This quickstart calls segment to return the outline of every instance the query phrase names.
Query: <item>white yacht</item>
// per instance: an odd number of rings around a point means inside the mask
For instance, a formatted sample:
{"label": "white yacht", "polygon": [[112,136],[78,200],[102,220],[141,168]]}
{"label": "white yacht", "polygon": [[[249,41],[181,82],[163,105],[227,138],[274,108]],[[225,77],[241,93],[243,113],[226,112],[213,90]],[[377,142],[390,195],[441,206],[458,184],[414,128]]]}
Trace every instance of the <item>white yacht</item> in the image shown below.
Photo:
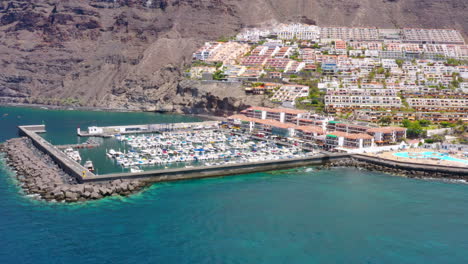
{"label": "white yacht", "polygon": [[94,172],[94,168],[93,164],[91,160],[87,160],[84,165],[85,168],[91,172]]}
{"label": "white yacht", "polygon": [[131,168],[130,166],[130,172],[132,173],[136,173],[143,172],[143,170],[136,166],[132,166]]}

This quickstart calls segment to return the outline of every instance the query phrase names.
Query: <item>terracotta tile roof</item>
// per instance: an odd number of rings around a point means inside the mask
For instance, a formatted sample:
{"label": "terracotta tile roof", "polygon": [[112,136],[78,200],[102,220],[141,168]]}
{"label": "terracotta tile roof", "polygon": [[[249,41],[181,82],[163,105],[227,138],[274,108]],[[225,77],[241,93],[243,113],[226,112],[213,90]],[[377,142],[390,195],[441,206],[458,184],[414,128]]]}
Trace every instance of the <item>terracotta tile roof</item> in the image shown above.
{"label": "terracotta tile roof", "polygon": [[368,128],[367,126],[359,125],[352,124],[342,123],[337,123],[336,126],[341,127],[359,128]]}
{"label": "terracotta tile roof", "polygon": [[253,122],[258,123],[271,126],[274,127],[281,128],[285,129],[297,127],[293,124],[289,123],[282,123],[278,121],[269,119],[257,119]]}
{"label": "terracotta tile roof", "polygon": [[324,134],[324,132],[322,128],[317,126],[298,126],[294,129],[299,130],[300,130],[307,133],[311,133]]}
{"label": "terracotta tile roof", "polygon": [[346,134],[348,133],[337,131],[333,132],[327,134],[329,135],[333,135],[339,137],[344,137],[349,134]]}
{"label": "terracotta tile roof", "polygon": [[256,118],[251,118],[244,115],[236,114],[238,115],[233,115],[228,117],[228,121],[230,119],[237,119],[243,121],[252,121]]}
{"label": "terracotta tile roof", "polygon": [[345,138],[352,139],[372,139],[373,137],[367,134],[349,134],[345,136]]}
{"label": "terracotta tile roof", "polygon": [[229,116],[228,119],[237,119],[243,121],[254,122],[259,124],[268,125],[274,127],[282,128],[286,129],[288,128],[292,128],[296,127],[296,125],[289,123],[282,123],[278,121],[269,119],[265,119],[251,118],[244,115],[232,115],[234,116]]}
{"label": "terracotta tile roof", "polygon": [[251,107],[246,110],[257,110],[271,112],[278,113],[285,112],[283,113],[296,114],[303,114],[308,112],[304,110],[291,109],[283,108],[275,108],[257,107]]}
{"label": "terracotta tile roof", "polygon": [[378,132],[383,133],[388,133],[399,132],[406,131],[406,128],[398,127],[382,127],[378,128],[372,128],[367,130],[368,133],[374,133]]}

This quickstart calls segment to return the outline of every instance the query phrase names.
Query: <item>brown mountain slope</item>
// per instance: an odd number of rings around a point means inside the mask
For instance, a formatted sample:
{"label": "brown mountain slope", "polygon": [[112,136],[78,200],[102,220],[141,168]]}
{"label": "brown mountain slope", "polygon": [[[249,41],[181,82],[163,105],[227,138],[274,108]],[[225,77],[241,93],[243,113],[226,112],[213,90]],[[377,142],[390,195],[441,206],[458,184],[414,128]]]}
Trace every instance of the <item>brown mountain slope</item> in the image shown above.
{"label": "brown mountain slope", "polygon": [[239,88],[219,86],[215,89],[190,82],[179,82],[183,65],[190,61],[192,52],[205,41],[235,34],[240,28],[252,26],[271,21],[316,23],[320,25],[373,26],[386,27],[423,27],[456,28],[468,33],[468,16],[466,0],[34,0],[0,1],[0,97],[7,101],[54,104],[79,104],[89,106],[123,107],[152,110],[175,110],[189,112],[229,112],[252,102],[231,91]]}

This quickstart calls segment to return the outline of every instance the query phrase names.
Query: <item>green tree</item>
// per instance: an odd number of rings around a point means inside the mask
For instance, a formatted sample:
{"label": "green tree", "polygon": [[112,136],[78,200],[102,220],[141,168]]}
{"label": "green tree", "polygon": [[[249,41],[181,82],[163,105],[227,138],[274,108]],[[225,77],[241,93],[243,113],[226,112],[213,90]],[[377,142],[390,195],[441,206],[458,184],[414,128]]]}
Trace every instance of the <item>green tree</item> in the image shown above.
{"label": "green tree", "polygon": [[213,73],[213,79],[216,80],[223,80],[226,76],[222,70],[217,70],[217,71]]}
{"label": "green tree", "polygon": [[379,123],[384,125],[388,125],[392,123],[392,118],[389,116],[384,116],[379,119]]}
{"label": "green tree", "polygon": [[421,120],[419,120],[420,125],[423,127],[429,127],[427,126],[431,125],[431,121],[423,119]]}
{"label": "green tree", "polygon": [[402,121],[402,125],[406,128],[407,128],[407,136],[410,138],[416,138],[424,136],[425,132],[420,123],[418,122],[420,121],[411,121],[406,119]]}
{"label": "green tree", "polygon": [[396,63],[398,66],[399,67],[401,68],[404,62],[403,60],[399,59],[398,60],[397,58]]}

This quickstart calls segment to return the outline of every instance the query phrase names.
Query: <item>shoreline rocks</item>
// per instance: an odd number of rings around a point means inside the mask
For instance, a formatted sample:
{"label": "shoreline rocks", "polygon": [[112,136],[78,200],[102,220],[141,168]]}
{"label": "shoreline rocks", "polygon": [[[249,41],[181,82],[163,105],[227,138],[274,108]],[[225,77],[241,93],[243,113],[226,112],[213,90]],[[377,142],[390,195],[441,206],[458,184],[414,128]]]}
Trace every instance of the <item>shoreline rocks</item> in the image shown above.
{"label": "shoreline rocks", "polygon": [[370,171],[375,171],[384,173],[388,173],[393,175],[402,176],[410,178],[428,179],[433,178],[458,179],[468,179],[460,175],[455,175],[450,173],[438,172],[431,172],[420,170],[412,170],[396,168],[392,166],[379,165],[369,162],[358,160],[355,158],[348,158],[339,160],[331,161],[321,166],[321,168],[326,169],[334,167],[353,167]]}
{"label": "shoreline rocks", "polygon": [[110,196],[120,195],[127,196],[133,193],[137,192],[146,187],[147,183],[139,180],[116,180],[99,183],[86,183],[80,184],[72,177],[66,173],[47,155],[36,148],[28,138],[13,138],[0,145],[0,151],[6,153],[6,162],[16,173],[16,177],[25,194],[30,195],[37,195],[39,199],[48,201],[67,202],[80,202],[90,200],[95,200]]}

